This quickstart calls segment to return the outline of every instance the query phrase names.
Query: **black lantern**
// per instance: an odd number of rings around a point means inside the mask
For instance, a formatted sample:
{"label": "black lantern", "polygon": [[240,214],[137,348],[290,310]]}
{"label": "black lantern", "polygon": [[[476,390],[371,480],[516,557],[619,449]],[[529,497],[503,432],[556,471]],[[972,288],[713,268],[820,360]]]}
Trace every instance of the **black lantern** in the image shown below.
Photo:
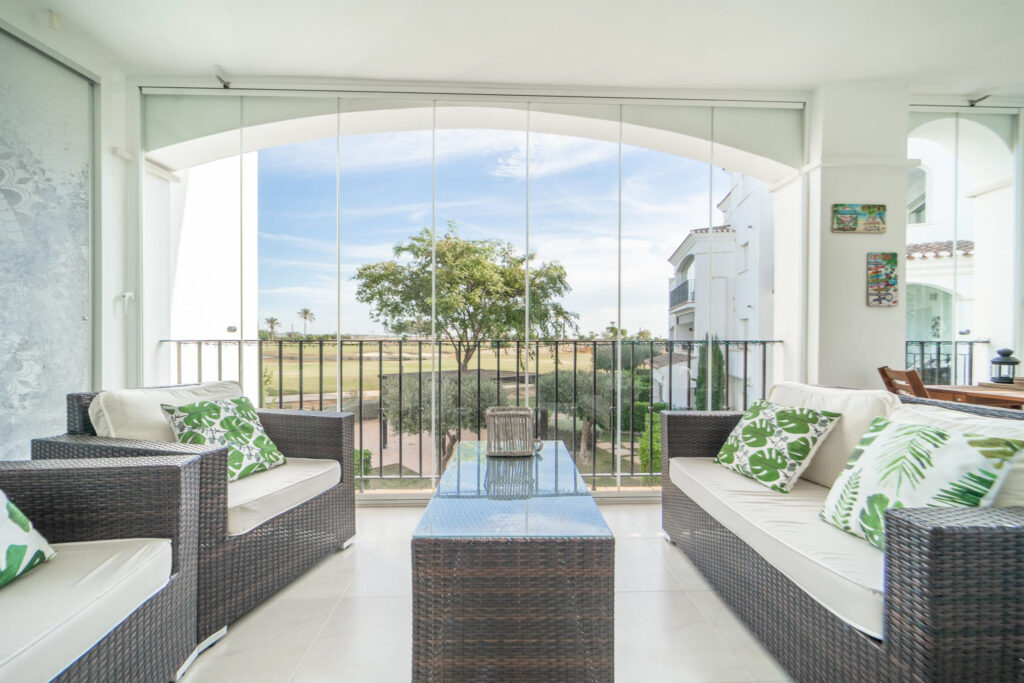
{"label": "black lantern", "polygon": [[991,365],[991,382],[998,383],[1013,384],[1015,375],[1016,367],[1021,361],[1012,356],[1013,352],[1010,348],[997,349],[997,356],[990,361]]}

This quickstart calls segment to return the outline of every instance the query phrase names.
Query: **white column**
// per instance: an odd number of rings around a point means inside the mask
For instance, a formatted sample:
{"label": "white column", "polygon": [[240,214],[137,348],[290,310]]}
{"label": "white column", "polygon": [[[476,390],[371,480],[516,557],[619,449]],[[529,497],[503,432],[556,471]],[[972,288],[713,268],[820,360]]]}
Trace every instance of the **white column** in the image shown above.
{"label": "white column", "polygon": [[[850,83],[821,86],[814,94],[809,108],[809,163],[805,168],[807,195],[806,352],[806,381],[817,384],[863,388],[881,388],[878,366],[905,366],[905,248],[906,140],[908,120],[908,92],[904,83]],[[866,293],[866,260],[868,252],[890,251],[899,253],[899,305],[890,308],[868,307]],[[835,203],[886,204],[887,231],[882,235],[831,233],[831,209]],[[787,249],[787,245],[779,243],[775,249]]]}

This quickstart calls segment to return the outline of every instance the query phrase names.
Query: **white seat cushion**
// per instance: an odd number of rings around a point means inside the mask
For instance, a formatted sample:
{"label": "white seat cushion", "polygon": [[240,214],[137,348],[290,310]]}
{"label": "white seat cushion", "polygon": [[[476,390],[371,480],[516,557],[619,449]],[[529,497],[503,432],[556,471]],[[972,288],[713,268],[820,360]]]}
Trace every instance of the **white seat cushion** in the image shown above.
{"label": "white seat cushion", "polygon": [[8,628],[0,629],[0,681],[49,681],[84,654],[140,606],[168,583],[172,565],[171,541],[164,539],[118,539],[102,541],[53,544],[56,556],[0,590],[0,614],[6,615]]}
{"label": "white seat cushion", "polygon": [[855,447],[876,416],[887,417],[901,403],[895,395],[883,390],[860,390],[820,387],[791,382],[780,382],[771,387],[767,396],[768,400],[787,407],[832,411],[843,415],[815,452],[810,464],[801,474],[801,478],[830,488],[846,464]]}
{"label": "white seat cushion", "polygon": [[89,412],[90,419],[98,436],[168,442],[176,442],[177,438],[169,420],[161,405],[165,404],[177,406],[207,400],[237,398],[243,396],[241,385],[235,381],[222,381],[187,386],[167,388],[150,388],[111,390],[99,393],[90,403]]}
{"label": "white seat cushion", "polygon": [[873,546],[822,521],[818,515],[830,489],[805,480],[798,481],[788,494],[772,491],[715,463],[713,458],[684,458],[672,458],[669,469],[671,481],[719,522],[746,543],[769,563],[844,622],[875,638],[882,638],[884,587],[884,553]]}
{"label": "white seat cushion", "polygon": [[227,488],[228,509],[227,514],[227,529],[229,536],[245,533],[274,517],[337,485],[341,479],[341,465],[337,460],[293,458],[289,457],[284,465],[228,483]]}
{"label": "white seat cushion", "polygon": [[[1024,440],[1024,420],[1004,419],[978,415],[959,410],[919,404],[900,404],[889,417],[895,421],[913,424],[927,424],[950,432],[975,433],[987,436]],[[1012,462],[1010,471],[998,492],[993,507],[1024,506],[1024,457],[1018,457]]]}

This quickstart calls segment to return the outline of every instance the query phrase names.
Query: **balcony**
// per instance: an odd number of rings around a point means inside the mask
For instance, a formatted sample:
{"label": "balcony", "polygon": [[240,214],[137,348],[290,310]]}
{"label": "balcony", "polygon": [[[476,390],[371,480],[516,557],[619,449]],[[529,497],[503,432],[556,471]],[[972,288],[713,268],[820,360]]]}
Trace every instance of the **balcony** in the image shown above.
{"label": "balcony", "polygon": [[[614,340],[481,340],[456,343],[389,337],[338,340],[334,339],[168,340],[175,383],[238,378],[240,344],[242,376],[249,385],[261,378],[262,390],[247,389],[262,407],[353,412],[356,417],[355,434],[357,490],[365,494],[383,490],[431,490],[444,468],[442,463],[461,441],[486,439],[484,412],[491,405],[531,405],[534,409],[537,437],[566,442],[585,481],[593,489],[616,487],[648,487],[660,485],[660,453],[651,454],[651,432],[658,440],[661,410],[705,410],[708,400],[696,390],[704,341],[622,340],[620,353]],[[773,341],[715,340],[712,364],[718,390],[713,408],[741,410],[760,397],[769,382],[768,353]],[[432,435],[432,367],[436,368],[440,389],[438,428]],[[615,376],[621,352],[621,381]]]}
{"label": "balcony", "polygon": [[695,302],[695,280],[689,279],[670,290],[670,308],[674,309],[679,306]]}

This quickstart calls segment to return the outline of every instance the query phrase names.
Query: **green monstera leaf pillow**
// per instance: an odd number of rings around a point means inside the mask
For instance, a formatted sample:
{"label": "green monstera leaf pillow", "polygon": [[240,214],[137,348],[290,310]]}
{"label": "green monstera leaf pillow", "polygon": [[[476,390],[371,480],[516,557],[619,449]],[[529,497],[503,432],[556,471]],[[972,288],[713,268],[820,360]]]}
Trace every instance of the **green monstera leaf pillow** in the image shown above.
{"label": "green monstera leaf pillow", "polygon": [[206,401],[179,406],[162,405],[169,418],[180,443],[227,445],[228,449],[228,480],[233,481],[257,472],[265,471],[285,463],[285,457],[265,433],[252,403],[247,397]]}
{"label": "green monstera leaf pillow", "polygon": [[839,413],[784,407],[765,400],[759,400],[751,404],[721,449],[716,460],[720,464],[777,491],[787,493],[802,471],[808,466],[815,451],[841,416]]}
{"label": "green monstera leaf pillow", "polygon": [[991,505],[1010,470],[1010,463],[1024,450],[1024,441],[965,433],[949,432],[930,425],[902,423],[880,417],[875,419],[858,444],[844,470],[834,484],[820,513],[823,520],[847,532],[863,538],[882,550],[885,545],[885,510],[904,507],[985,507]]}
{"label": "green monstera leaf pillow", "polygon": [[55,555],[55,551],[41,534],[35,529],[30,521],[8,498],[4,492],[0,490],[0,586],[4,586]]}

